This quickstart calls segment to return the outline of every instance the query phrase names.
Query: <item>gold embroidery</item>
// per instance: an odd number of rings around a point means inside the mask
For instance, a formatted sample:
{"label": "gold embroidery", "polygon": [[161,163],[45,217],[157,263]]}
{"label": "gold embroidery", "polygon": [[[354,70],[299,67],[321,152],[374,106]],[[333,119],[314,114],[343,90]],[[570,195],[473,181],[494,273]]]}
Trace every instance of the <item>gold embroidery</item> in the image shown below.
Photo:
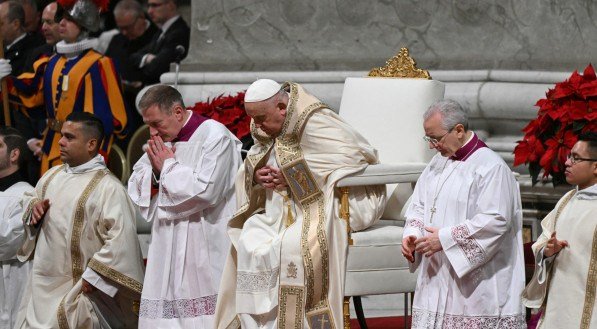
{"label": "gold embroidery", "polygon": [[98,273],[123,286],[139,294],[141,294],[143,287],[141,283],[113,269],[97,260],[93,258],[88,262],[88,267],[92,269]]}
{"label": "gold embroidery", "polygon": [[591,260],[589,266],[588,277],[587,281],[585,298],[582,315],[580,329],[589,329],[590,325],[595,302],[596,293],[597,273],[597,226],[594,232],[592,245]]}
{"label": "gold embroidery", "polygon": [[325,306],[324,308],[318,309],[307,314],[307,321],[311,329],[331,329],[335,328],[333,320],[329,307]]}
{"label": "gold embroidery", "polygon": [[78,200],[74,216],[71,237],[71,246],[70,244],[73,282],[75,285],[79,280],[83,272],[83,264],[80,247],[80,242],[81,234],[85,218],[84,219],[85,211],[85,205],[91,193],[102,179],[108,172],[107,170],[98,170],[86,187]]}
{"label": "gold embroidery", "polygon": [[286,286],[284,285],[280,287],[279,309],[278,324],[278,328],[290,328],[303,329],[303,312],[304,288],[299,286]]}
{"label": "gold embroidery", "polygon": [[386,66],[372,69],[367,76],[372,77],[386,77],[409,78],[413,78],[432,79],[428,71],[417,68],[414,59],[410,57],[408,48],[402,47],[399,53],[386,61]]}
{"label": "gold embroidery", "polygon": [[58,173],[64,169],[65,165],[61,165],[50,175],[44,184],[42,188],[42,194],[41,198],[42,200],[45,199],[45,195],[49,184]]}
{"label": "gold embroidery", "polygon": [[61,329],[69,329],[69,326],[66,314],[64,302],[64,298],[67,296],[64,296],[61,301],[58,307],[57,314],[58,321],[59,327]]}
{"label": "gold embroidery", "polygon": [[297,267],[295,263],[291,261],[288,265],[287,268],[287,277],[296,279],[298,274],[297,271]]}

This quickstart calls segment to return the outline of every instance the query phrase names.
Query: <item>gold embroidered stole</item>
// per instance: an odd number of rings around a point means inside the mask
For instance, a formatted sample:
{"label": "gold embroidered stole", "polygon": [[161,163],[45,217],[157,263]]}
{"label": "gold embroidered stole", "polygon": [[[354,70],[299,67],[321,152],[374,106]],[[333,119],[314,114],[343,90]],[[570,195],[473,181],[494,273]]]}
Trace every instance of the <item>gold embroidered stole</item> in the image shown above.
{"label": "gold embroidered stole", "polygon": [[272,148],[275,148],[276,159],[290,188],[292,200],[301,208],[303,215],[301,234],[301,250],[305,275],[305,286],[280,286],[278,322],[278,327],[303,328],[302,322],[306,311],[308,322],[327,322],[329,328],[333,328],[333,321],[328,303],[329,271],[329,256],[326,230],[325,205],[324,195],[307,164],[300,146],[300,139],[305,124],[311,115],[317,111],[329,107],[307,92],[300,85],[287,82],[283,86],[289,93],[289,100],[285,122],[278,137],[273,140],[251,122],[251,131],[256,143],[245,160],[245,192],[249,201],[241,207],[231,222],[231,227],[240,227],[253,214],[263,209],[265,202],[265,191],[261,188],[253,188],[254,171],[266,163]]}

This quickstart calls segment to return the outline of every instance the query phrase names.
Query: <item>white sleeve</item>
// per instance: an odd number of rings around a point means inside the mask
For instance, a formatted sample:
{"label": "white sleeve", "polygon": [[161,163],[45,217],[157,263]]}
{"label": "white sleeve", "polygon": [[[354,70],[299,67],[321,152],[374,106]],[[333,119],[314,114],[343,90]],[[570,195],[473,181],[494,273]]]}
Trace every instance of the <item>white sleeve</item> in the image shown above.
{"label": "white sleeve", "polygon": [[101,275],[97,274],[94,270],[88,267],[82,275],[82,278],[92,285],[96,288],[100,290],[110,297],[114,297],[118,291],[118,287],[115,285],[104,279]]}
{"label": "white sleeve", "polygon": [[4,218],[1,218],[0,223],[0,261],[5,261],[15,259],[18,250],[21,246],[25,237],[24,223],[22,219],[23,215],[23,207],[19,199],[15,197],[5,201],[7,204],[3,205],[4,211]]}
{"label": "white sleeve", "polygon": [[206,142],[202,147],[201,157],[194,168],[182,164],[175,159],[167,159],[164,163],[160,177],[160,187],[157,197],[157,207],[166,215],[162,218],[173,219],[179,219],[213,206],[217,204],[229,195],[234,189],[235,176],[240,165],[240,153],[238,140],[225,135]]}
{"label": "white sleeve", "polygon": [[[516,200],[513,196],[519,196],[518,187],[508,167],[499,165],[491,169],[479,182],[476,203],[475,215],[471,218],[466,219],[463,223],[455,226],[440,228],[439,233],[440,241],[446,256],[457,274],[460,278],[490,260],[501,247],[505,236],[511,236],[512,225],[521,225],[522,211],[520,205],[520,199]],[[517,206],[512,204],[517,202]]]}

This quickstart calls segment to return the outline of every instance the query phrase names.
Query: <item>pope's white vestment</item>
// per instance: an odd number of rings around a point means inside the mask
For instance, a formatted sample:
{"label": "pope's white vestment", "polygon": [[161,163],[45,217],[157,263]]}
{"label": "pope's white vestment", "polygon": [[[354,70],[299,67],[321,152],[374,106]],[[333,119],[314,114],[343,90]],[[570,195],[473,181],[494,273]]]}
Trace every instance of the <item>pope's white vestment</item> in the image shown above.
{"label": "pope's white vestment", "polygon": [[419,266],[419,271],[413,306],[413,328],[526,328],[524,308],[521,304],[520,295],[524,287],[524,264],[522,242],[522,210],[518,185],[510,169],[498,155],[485,146],[478,149],[464,161],[453,160],[437,154],[428,165],[417,182],[410,205],[406,213],[407,220],[403,237],[413,235],[418,238],[429,234],[423,227],[439,227],[439,237],[443,249],[429,257],[422,256],[417,251],[415,263],[410,265],[413,272]]}
{"label": "pope's white vestment", "polygon": [[[226,265],[216,317],[216,328],[339,328],[343,327],[342,307],[346,254],[348,246],[346,220],[339,218],[339,194],[335,185],[339,179],[378,162],[377,152],[364,138],[324,104],[295,83],[285,83],[289,96],[288,108],[282,132],[274,139],[252,125],[252,133],[256,142],[249,152],[237,179],[237,199],[241,207],[230,224],[229,233],[233,245]],[[382,185],[350,188],[350,219],[353,230],[364,229],[379,219],[385,204],[385,189]],[[280,190],[265,189],[254,182],[254,171],[266,165],[280,168],[289,186]]]}
{"label": "pope's white vestment", "polygon": [[[541,235],[532,247],[536,261],[535,273],[523,295],[523,303],[530,308],[542,308],[543,313],[537,328],[544,329],[575,328],[587,329],[592,328],[597,328],[597,305],[596,301],[597,283],[597,184],[581,190],[573,190],[566,194],[556,205],[553,211],[548,214],[541,222],[543,231]],[[544,258],[543,253],[546,244],[554,231],[557,239],[567,241],[569,245],[552,257]]]}
{"label": "pope's white vestment", "polygon": [[[22,203],[26,209],[22,219],[25,224],[26,240],[18,252],[18,259],[23,260],[34,258],[33,266],[14,328],[75,328],[134,327],[138,323],[136,314],[142,288],[143,274],[143,261],[136,230],[135,211],[123,185],[106,167],[102,156],[98,155],[86,163],[75,167],[64,165],[51,168],[39,181],[34,191],[25,195]],[[49,198],[50,206],[39,226],[29,226],[33,206],[36,202]],[[82,279],[96,288],[92,293],[82,293]]]}
{"label": "pope's white vestment", "polygon": [[[147,268],[142,296],[139,328],[212,328],[219,286],[226,256],[230,243],[226,233],[227,223],[236,210],[234,191],[234,179],[242,160],[240,154],[240,142],[226,127],[214,120],[206,120],[192,130],[189,140],[175,142],[175,158],[166,160],[160,173],[157,193],[151,196],[152,168],[146,153],[135,165],[133,173],[129,181],[129,194],[145,219],[152,222],[152,236],[148,254]],[[182,128],[187,130],[195,117]]]}
{"label": "pope's white vestment", "polygon": [[25,182],[17,182],[4,191],[0,192],[0,263],[2,266],[2,277],[0,280],[0,329],[9,329],[13,328],[19,306],[32,264],[31,262],[20,262],[17,258],[17,251],[22,244],[25,236],[23,222],[22,223],[23,208],[21,202],[24,192],[30,192],[34,189],[31,185]]}

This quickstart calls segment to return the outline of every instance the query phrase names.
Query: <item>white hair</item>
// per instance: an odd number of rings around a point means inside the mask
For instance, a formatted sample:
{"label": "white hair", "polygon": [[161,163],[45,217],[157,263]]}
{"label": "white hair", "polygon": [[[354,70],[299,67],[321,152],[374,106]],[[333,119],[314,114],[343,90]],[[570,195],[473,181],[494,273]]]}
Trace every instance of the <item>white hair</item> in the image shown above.
{"label": "white hair", "polygon": [[463,125],[465,130],[468,130],[468,114],[466,110],[457,102],[453,100],[449,99],[445,99],[436,102],[432,104],[424,114],[424,120],[426,121],[432,116],[437,113],[441,114],[442,124],[443,128],[447,130],[453,129],[456,125],[461,124]]}

